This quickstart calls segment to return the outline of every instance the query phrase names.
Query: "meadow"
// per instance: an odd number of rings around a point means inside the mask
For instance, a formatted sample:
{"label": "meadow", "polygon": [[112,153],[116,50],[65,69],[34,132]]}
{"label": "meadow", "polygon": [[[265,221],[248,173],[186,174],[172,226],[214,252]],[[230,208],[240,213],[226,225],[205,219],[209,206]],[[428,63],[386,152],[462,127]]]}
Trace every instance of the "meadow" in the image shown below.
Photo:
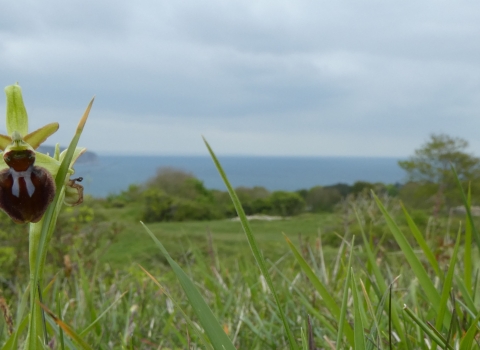
{"label": "meadow", "polygon": [[[444,215],[426,220],[422,215],[418,226],[398,200],[385,194],[379,198],[369,191],[343,200],[334,212],[306,213],[271,221],[247,221],[236,195],[230,190],[241,221],[229,219],[150,223],[146,226],[162,244],[153,240],[139,222],[144,208],[139,204],[108,206],[103,199],[86,198],[84,205],[64,211],[59,217],[47,260],[42,303],[46,312],[44,333],[48,341],[44,348],[69,349],[350,349],[477,349],[478,324],[477,251],[474,247],[476,234],[475,223],[471,216]],[[12,264],[12,275],[2,274],[4,301],[8,308],[13,322],[0,321],[0,341],[5,349],[18,349],[24,340],[27,322],[28,274],[24,264]],[[3,220],[5,231],[11,226]],[[16,258],[21,260],[20,245]]]}

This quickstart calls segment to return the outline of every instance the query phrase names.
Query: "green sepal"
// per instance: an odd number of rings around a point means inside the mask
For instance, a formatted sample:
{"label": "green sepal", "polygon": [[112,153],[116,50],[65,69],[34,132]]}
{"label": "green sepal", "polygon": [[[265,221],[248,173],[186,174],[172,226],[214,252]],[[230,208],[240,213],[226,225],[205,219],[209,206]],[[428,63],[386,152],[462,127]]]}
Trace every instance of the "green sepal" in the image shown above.
{"label": "green sepal", "polygon": [[28,117],[27,112],[25,108],[22,95],[22,91],[19,85],[15,83],[15,85],[6,86],[5,91],[7,99],[6,118],[6,127],[8,135],[12,135],[14,131],[18,131],[22,137],[28,134]]}

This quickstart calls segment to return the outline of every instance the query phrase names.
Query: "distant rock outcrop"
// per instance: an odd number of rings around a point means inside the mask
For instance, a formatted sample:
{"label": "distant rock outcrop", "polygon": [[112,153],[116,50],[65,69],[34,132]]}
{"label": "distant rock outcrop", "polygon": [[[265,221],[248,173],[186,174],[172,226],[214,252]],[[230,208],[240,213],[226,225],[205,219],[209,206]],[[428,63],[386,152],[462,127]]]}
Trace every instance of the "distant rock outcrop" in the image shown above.
{"label": "distant rock outcrop", "polygon": [[[81,163],[83,164],[88,163],[94,163],[98,161],[98,156],[93,152],[91,152],[87,150],[84,154],[79,157],[76,164]],[[41,153],[48,153],[49,155],[53,155],[55,151],[55,146],[42,145],[38,147],[36,151],[40,152]],[[65,150],[65,147],[60,147],[61,151]]]}

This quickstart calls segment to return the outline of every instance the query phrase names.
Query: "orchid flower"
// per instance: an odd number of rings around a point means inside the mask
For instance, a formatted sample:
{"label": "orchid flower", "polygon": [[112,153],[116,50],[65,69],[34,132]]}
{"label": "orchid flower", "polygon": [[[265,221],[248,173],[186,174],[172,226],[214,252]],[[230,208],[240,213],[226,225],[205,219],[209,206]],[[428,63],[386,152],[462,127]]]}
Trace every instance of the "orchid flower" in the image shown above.
{"label": "orchid flower", "polygon": [[[67,205],[77,205],[83,201],[83,187],[67,176],[63,188],[56,189],[54,179],[61,163],[66,154],[66,150],[60,153],[58,143],[53,156],[35,151],[47,138],[59,129],[59,123],[50,123],[30,133],[28,131],[28,116],[24,104],[20,86],[16,84],[5,88],[7,99],[6,127],[8,135],[0,135],[0,147],[2,151],[0,159],[0,208],[5,211],[16,223],[39,222],[58,189],[64,192],[63,202]],[[69,176],[74,173],[73,166],[78,157],[85,152],[86,148],[76,148],[68,170]]]}

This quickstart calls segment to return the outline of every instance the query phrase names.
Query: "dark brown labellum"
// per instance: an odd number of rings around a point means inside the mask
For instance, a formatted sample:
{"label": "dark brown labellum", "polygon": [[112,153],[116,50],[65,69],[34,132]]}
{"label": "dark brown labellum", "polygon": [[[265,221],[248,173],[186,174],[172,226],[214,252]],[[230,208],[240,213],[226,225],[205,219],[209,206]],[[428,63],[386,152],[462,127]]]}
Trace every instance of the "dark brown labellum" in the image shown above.
{"label": "dark brown labellum", "polygon": [[55,184],[51,175],[46,169],[33,165],[35,158],[34,151],[11,151],[4,155],[4,159],[11,168],[0,171],[0,208],[4,211],[17,223],[27,223],[31,222],[35,223],[40,221],[48,206],[52,201],[55,195]]}

